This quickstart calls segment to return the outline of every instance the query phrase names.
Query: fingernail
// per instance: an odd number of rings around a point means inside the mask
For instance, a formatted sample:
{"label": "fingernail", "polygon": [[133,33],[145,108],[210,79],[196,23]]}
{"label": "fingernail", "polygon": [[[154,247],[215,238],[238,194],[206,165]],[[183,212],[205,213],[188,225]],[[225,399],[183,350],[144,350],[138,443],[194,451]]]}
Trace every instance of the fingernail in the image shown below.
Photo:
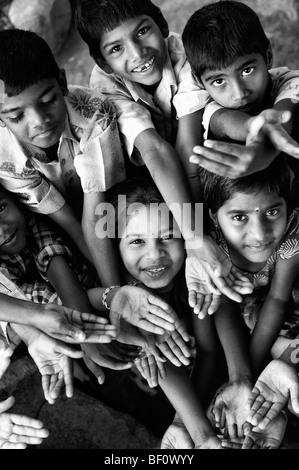
{"label": "fingernail", "polygon": [[191,163],[195,163],[196,164],[200,162],[200,159],[199,158],[195,156],[191,156],[189,159],[189,160]]}

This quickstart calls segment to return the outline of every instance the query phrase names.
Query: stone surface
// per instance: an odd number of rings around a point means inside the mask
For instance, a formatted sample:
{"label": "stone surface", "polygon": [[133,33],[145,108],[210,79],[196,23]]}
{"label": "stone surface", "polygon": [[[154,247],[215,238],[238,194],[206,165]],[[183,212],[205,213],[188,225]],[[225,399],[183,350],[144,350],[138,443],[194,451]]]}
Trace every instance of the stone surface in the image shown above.
{"label": "stone surface", "polygon": [[54,54],[58,53],[64,44],[68,34],[72,19],[72,10],[69,0],[13,0],[8,10],[8,17],[11,22],[16,28],[34,31],[46,40],[51,48]]}
{"label": "stone surface", "polygon": [[128,414],[116,410],[97,399],[75,388],[73,398],[60,397],[54,405],[49,405],[44,398],[41,383],[41,376],[31,358],[22,355],[14,359],[0,382],[0,395],[2,400],[12,394],[15,398],[16,402],[10,411],[43,420],[44,425],[50,432],[49,436],[40,446],[28,446],[28,448],[41,449],[158,449],[161,441],[140,422]]}

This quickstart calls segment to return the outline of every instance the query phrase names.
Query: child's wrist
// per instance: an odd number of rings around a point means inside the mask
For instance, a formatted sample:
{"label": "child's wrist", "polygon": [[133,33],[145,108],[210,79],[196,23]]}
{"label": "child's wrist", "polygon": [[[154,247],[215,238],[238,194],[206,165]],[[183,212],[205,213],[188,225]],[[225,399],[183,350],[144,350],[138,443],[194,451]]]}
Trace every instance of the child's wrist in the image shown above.
{"label": "child's wrist", "polygon": [[106,288],[103,293],[101,299],[103,305],[107,311],[110,311],[110,308],[112,300],[121,287],[122,286],[117,285],[113,285]]}

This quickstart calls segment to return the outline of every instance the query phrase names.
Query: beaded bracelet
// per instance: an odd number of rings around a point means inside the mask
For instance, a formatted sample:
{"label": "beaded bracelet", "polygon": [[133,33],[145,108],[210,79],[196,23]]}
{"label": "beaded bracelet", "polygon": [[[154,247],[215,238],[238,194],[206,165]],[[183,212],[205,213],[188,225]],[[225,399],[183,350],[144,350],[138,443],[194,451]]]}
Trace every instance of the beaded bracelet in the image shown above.
{"label": "beaded bracelet", "polygon": [[117,288],[122,286],[117,285],[113,285],[105,289],[102,296],[102,303],[108,311],[110,308],[107,303],[107,298],[108,294],[112,289]]}

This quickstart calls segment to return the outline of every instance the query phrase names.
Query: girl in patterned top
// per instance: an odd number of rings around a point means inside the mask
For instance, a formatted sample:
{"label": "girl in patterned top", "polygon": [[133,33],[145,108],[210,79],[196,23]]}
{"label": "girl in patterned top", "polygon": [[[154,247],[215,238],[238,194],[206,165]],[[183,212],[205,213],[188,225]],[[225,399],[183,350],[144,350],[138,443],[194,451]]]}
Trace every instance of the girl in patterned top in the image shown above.
{"label": "girl in patterned top", "polygon": [[[210,334],[205,337],[208,345],[212,336],[217,332],[224,351],[228,370],[228,383],[224,384],[214,399],[213,413],[217,425],[226,430],[230,437],[244,437],[246,414],[246,401],[252,388],[252,384],[271,358],[271,351],[276,357],[282,353],[281,338],[289,336],[295,326],[299,324],[299,319],[295,309],[291,309],[292,297],[296,296],[295,284],[299,271],[299,242],[298,238],[299,226],[298,209],[292,210],[291,173],[285,160],[281,155],[266,169],[249,176],[234,180],[213,174],[205,170],[200,170],[204,201],[209,212],[210,233],[236,266],[248,276],[254,285],[254,292],[243,297],[243,304],[239,305],[223,297],[219,308],[213,317],[205,317],[204,322],[209,324]],[[279,445],[285,426],[278,416],[279,424],[274,423],[277,440],[274,445]],[[256,437],[251,435],[243,445],[247,446],[250,438],[252,443]],[[224,403],[227,409],[224,414]]]}

